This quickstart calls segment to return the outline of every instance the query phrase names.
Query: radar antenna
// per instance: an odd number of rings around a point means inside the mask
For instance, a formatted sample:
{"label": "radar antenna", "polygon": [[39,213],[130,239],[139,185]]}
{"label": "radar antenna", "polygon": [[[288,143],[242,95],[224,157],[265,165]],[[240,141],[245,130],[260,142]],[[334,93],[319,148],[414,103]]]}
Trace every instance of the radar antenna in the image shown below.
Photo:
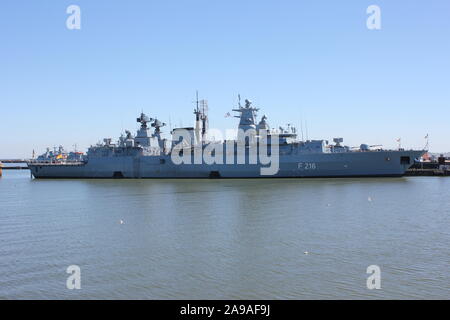
{"label": "radar antenna", "polygon": [[155,118],[156,119],[149,118],[152,119],[154,122],[150,125],[155,128],[155,134],[159,134],[161,133],[160,128],[164,127],[165,125],[166,127],[166,123],[162,122]]}
{"label": "radar antenna", "polygon": [[137,118],[137,122],[140,123],[141,123],[141,128],[147,129],[147,123],[152,121],[155,119],[147,117],[142,111],[140,117]]}
{"label": "radar antenna", "polygon": [[237,115],[233,116],[240,119],[240,120],[238,128],[243,130],[245,131],[248,129],[255,129],[256,127],[256,114],[259,109],[252,106],[252,102],[250,100],[246,99],[245,100],[245,107],[242,107],[240,101],[240,95],[238,95],[238,107],[237,109],[233,109],[231,110],[239,113],[239,115]]}
{"label": "radar antenna", "polygon": [[201,111],[202,129],[202,135],[204,140],[205,140],[207,132],[209,128],[208,111],[208,101],[203,99],[199,101],[201,107]]}
{"label": "radar antenna", "polygon": [[200,141],[206,141],[206,137],[209,125],[208,118],[208,104],[207,100],[201,99],[203,100],[199,100],[198,95],[198,91],[196,91],[196,108],[194,109],[194,113],[196,117],[195,130],[195,136],[197,143],[200,143]]}

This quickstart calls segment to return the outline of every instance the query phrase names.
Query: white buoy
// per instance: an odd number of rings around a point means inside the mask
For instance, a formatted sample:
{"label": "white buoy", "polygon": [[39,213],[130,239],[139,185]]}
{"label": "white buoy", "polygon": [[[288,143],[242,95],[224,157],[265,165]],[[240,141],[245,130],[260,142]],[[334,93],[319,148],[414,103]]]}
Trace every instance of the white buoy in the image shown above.
{"label": "white buoy", "polygon": [[122,220],[120,220],[120,224],[124,224],[124,221]]}

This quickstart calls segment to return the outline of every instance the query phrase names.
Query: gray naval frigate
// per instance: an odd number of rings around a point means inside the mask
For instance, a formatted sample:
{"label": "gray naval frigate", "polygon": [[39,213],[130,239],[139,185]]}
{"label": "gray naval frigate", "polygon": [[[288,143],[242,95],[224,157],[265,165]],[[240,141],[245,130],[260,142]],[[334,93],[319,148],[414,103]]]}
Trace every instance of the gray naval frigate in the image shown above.
{"label": "gray naval frigate", "polygon": [[49,152],[27,163],[34,178],[265,178],[344,177],[402,176],[409,167],[427,151],[424,150],[385,150],[379,146],[370,146],[363,144],[356,148],[343,145],[343,138],[333,138],[333,145],[326,140],[311,140],[299,138],[295,127],[289,125],[285,128],[270,129],[265,115],[257,121],[258,108],[253,107],[250,101],[246,100],[243,107],[240,102],[234,110],[239,121],[237,138],[232,140],[214,140],[208,137],[208,129],[207,101],[197,99],[197,105],[194,110],[195,118],[195,127],[176,128],[172,130],[170,139],[163,138],[161,129],[166,124],[155,118],[151,118],[142,113],[137,121],[141,125],[134,137],[128,130],[114,144],[110,138],[89,148],[87,154],[73,153],[65,153],[61,147],[59,151]]}

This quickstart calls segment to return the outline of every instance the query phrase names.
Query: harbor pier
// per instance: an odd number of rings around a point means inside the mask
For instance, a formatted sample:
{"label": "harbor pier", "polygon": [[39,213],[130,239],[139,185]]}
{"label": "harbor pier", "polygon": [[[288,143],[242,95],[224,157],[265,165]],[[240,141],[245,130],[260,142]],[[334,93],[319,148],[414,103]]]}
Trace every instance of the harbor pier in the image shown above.
{"label": "harbor pier", "polygon": [[406,171],[405,176],[450,176],[450,160],[449,160],[441,154],[436,160],[432,161],[424,161],[416,163],[412,166]]}
{"label": "harbor pier", "polygon": [[27,162],[29,160],[23,159],[0,159],[0,178],[2,175],[2,170],[21,170],[28,169]]}

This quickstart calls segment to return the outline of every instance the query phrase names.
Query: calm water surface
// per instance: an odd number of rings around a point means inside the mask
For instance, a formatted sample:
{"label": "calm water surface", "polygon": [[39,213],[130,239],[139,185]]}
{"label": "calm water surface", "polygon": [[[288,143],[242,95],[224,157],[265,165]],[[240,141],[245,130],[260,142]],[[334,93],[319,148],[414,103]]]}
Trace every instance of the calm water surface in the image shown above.
{"label": "calm water surface", "polygon": [[[421,177],[369,179],[160,180],[31,180],[28,171],[6,170],[0,181],[0,298],[68,299],[333,299],[399,298],[403,299],[450,298],[450,178]],[[374,264],[381,267],[381,290],[368,290],[366,286],[366,267]],[[67,267],[75,264],[81,267],[81,290],[66,289]]]}

